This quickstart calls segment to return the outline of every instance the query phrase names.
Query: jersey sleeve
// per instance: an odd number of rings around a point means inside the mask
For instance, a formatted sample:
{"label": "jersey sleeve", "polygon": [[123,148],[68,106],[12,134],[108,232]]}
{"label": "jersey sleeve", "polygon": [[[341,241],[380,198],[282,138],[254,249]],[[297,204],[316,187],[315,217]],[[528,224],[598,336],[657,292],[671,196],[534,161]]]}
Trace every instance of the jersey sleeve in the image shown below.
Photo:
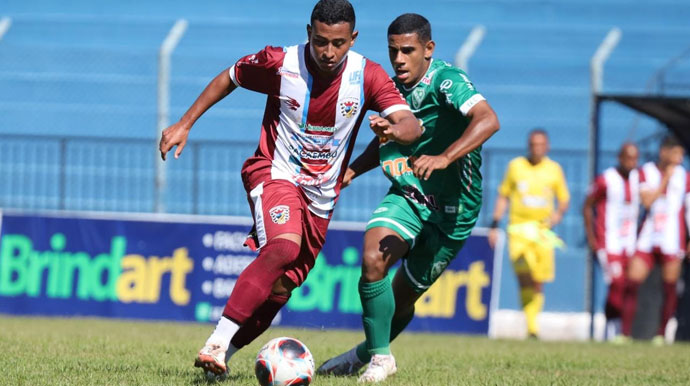
{"label": "jersey sleeve", "polygon": [[498,191],[499,195],[506,197],[510,196],[510,195],[514,188],[515,182],[514,173],[515,175],[515,162],[511,161],[508,165],[506,170],[505,175],[503,180],[499,186]]}
{"label": "jersey sleeve", "polygon": [[477,104],[485,99],[476,89],[465,73],[460,69],[453,67],[447,67],[440,72],[434,79],[434,84],[436,91],[440,94],[440,98],[444,101],[447,106],[460,112],[463,116],[467,116],[470,110]]}
{"label": "jersey sleeve", "polygon": [[598,201],[606,197],[606,185],[605,180],[603,175],[599,175],[595,180],[590,186],[586,196],[594,201]]}
{"label": "jersey sleeve", "polygon": [[280,82],[279,68],[282,64],[284,56],[284,50],[280,47],[275,47],[267,46],[262,50],[255,54],[247,55],[236,62],[229,70],[229,75],[234,84],[239,87],[266,94],[276,94],[279,92]]}
{"label": "jersey sleeve", "polygon": [[559,164],[555,164],[555,171],[556,177],[554,187],[555,192],[557,198],[559,202],[566,202],[570,200],[570,194],[566,182],[563,171]]}
{"label": "jersey sleeve", "polygon": [[394,83],[388,75],[379,64],[367,60],[365,67],[364,78],[365,97],[368,102],[369,109],[380,113],[384,118],[394,112],[401,110],[411,110],[402,95],[396,88]]}

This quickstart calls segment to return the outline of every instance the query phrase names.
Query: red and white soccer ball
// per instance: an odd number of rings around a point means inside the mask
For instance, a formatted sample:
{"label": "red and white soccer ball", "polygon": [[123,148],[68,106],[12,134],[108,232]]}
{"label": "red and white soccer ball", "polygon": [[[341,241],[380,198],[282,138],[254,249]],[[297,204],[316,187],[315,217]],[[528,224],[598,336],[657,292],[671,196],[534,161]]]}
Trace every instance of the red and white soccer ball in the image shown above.
{"label": "red and white soccer ball", "polygon": [[306,345],[294,338],[286,337],[282,337],[273,339],[260,349],[257,355],[255,366],[255,373],[261,386],[284,386],[288,385],[295,386],[299,385],[304,386],[309,385],[314,374],[314,361],[312,355]]}

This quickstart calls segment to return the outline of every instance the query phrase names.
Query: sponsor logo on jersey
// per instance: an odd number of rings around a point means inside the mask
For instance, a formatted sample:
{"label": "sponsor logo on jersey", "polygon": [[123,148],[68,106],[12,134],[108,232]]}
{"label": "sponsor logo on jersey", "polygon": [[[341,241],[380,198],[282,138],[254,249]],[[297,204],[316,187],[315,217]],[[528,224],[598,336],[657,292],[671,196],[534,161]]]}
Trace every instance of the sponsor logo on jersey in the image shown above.
{"label": "sponsor logo on jersey", "polygon": [[[311,175],[304,174],[300,174],[295,177],[295,182],[303,186],[319,186],[328,180],[324,174],[319,174],[315,176]],[[308,192],[306,192],[307,196],[314,201],[318,199],[319,197]]]}
{"label": "sponsor logo on jersey", "polygon": [[372,213],[376,214],[385,212],[389,210],[387,207],[381,207],[379,208],[378,208]]}
{"label": "sponsor logo on jersey", "polygon": [[458,207],[456,206],[445,206],[444,209],[445,213],[449,214],[453,214],[458,212]]}
{"label": "sponsor logo on jersey", "polygon": [[453,81],[449,79],[444,79],[446,80],[443,80],[439,87],[439,90],[442,92],[451,88],[453,84]]}
{"label": "sponsor logo on jersey", "polygon": [[279,205],[274,207],[269,210],[269,214],[273,222],[280,225],[285,224],[289,219],[290,214],[288,205]]}
{"label": "sponsor logo on jersey", "polygon": [[285,67],[280,67],[277,72],[277,75],[282,76],[284,76],[292,78],[299,78],[300,76],[300,74],[289,70],[284,68]]}
{"label": "sponsor logo on jersey", "polygon": [[304,149],[300,151],[300,156],[305,159],[314,160],[328,160],[336,157],[336,152],[322,151],[312,151]]}
{"label": "sponsor logo on jersey", "polygon": [[323,132],[334,133],[336,128],[333,126],[319,126],[308,124],[304,125],[300,124],[300,128],[306,130],[304,131],[313,132]]}
{"label": "sponsor logo on jersey", "polygon": [[289,96],[279,96],[279,100],[280,99],[286,103],[287,107],[291,110],[296,110],[301,106],[299,102],[293,98]]}
{"label": "sponsor logo on jersey", "polygon": [[349,83],[352,85],[356,85],[360,83],[361,81],[362,76],[362,72],[363,71],[359,70],[351,73],[349,79]]}
{"label": "sponsor logo on jersey", "polygon": [[359,101],[355,99],[349,99],[344,100],[340,104],[340,111],[342,115],[346,118],[351,118],[356,115],[359,107]]}

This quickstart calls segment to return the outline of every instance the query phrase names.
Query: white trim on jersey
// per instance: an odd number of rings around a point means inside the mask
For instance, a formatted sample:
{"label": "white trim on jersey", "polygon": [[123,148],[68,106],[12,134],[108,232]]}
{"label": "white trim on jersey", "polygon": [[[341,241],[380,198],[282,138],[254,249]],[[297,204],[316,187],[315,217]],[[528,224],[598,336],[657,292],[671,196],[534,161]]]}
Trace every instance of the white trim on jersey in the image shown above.
{"label": "white trim on jersey", "polygon": [[241,87],[239,83],[236,78],[235,69],[235,65],[232,65],[228,71],[229,75],[229,76],[231,80],[237,87]]}
{"label": "white trim on jersey", "polygon": [[399,105],[395,105],[391,106],[380,113],[381,117],[385,118],[389,115],[395,112],[400,111],[406,110],[411,111],[409,105],[400,104]]}
{"label": "white trim on jersey", "polygon": [[474,95],[464,102],[460,107],[460,111],[463,116],[466,116],[472,108],[473,107],[480,102],[485,100],[485,98],[480,94],[474,94]]}
{"label": "white trim on jersey", "polygon": [[419,288],[425,290],[429,288],[431,286],[424,285],[418,282],[413,276],[408,267],[407,263],[408,259],[403,259],[403,263],[402,264],[405,270],[407,276],[413,284],[417,286]]}
{"label": "white trim on jersey", "polygon": [[257,237],[259,241],[258,247],[260,248],[265,245],[267,241],[267,237],[265,228],[263,212],[263,206],[261,196],[263,193],[263,182],[258,184],[255,188],[250,191],[250,197],[254,205],[254,221],[257,233]]}

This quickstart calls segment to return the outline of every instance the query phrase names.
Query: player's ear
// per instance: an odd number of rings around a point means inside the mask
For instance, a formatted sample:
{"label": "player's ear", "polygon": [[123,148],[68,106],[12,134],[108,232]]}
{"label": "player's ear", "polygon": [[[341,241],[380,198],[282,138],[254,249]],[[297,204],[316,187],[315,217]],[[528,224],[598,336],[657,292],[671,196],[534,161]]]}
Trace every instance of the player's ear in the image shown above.
{"label": "player's ear", "polygon": [[312,28],[310,24],[308,24],[307,23],[306,28],[308,39],[309,42],[311,40],[311,36]]}
{"label": "player's ear", "polygon": [[430,40],[424,44],[424,56],[426,60],[430,60],[432,58],[434,50],[435,50],[435,42],[432,40]]}
{"label": "player's ear", "polygon": [[350,47],[352,47],[353,46],[356,39],[358,35],[358,31],[356,30],[352,32],[351,37]]}

